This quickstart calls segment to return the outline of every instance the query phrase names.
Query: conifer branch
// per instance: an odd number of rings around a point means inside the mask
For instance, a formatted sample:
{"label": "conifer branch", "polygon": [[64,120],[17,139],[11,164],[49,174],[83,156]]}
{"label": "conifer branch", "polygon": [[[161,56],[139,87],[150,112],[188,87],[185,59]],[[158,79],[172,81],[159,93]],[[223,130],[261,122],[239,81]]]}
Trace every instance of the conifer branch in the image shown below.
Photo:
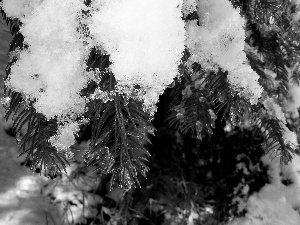
{"label": "conifer branch", "polygon": [[275,157],[276,156],[280,156],[280,162],[285,165],[291,161],[293,157],[292,156],[297,153],[294,145],[293,147],[290,143],[286,143],[286,142],[283,137],[284,130],[282,126],[282,122],[277,119],[269,118],[265,117],[267,116],[262,116],[261,111],[257,111],[259,112],[253,114],[252,117],[252,121],[251,123],[258,128],[264,138],[264,142],[263,146],[265,149],[266,153],[270,153],[271,154]]}
{"label": "conifer branch", "polygon": [[[44,168],[52,173],[61,173],[66,168],[66,164],[69,164],[63,152],[58,152],[48,141],[50,137],[56,134],[57,128],[57,123],[55,119],[49,120],[49,121],[42,115],[36,112],[34,108],[26,106],[23,101],[20,93],[12,92],[10,106],[5,116],[5,118],[8,120],[11,116],[13,120],[13,130],[17,135],[17,139],[19,147],[19,156],[26,155],[25,163],[29,161],[33,164],[31,168],[33,170],[39,167],[40,169]],[[21,134],[24,127],[27,133]]]}
{"label": "conifer branch", "polygon": [[96,166],[96,170],[99,170],[103,173],[112,173],[113,177],[111,187],[117,183],[124,189],[128,189],[133,185],[139,185],[139,181],[137,177],[140,172],[145,178],[148,168],[145,163],[150,153],[145,148],[145,142],[149,141],[147,137],[147,133],[152,126],[149,121],[148,115],[142,110],[141,103],[133,100],[126,100],[121,96],[116,94],[113,100],[103,103],[100,99],[93,103],[98,105],[93,109],[97,110],[93,114],[92,120],[93,128],[93,132],[90,144],[90,148],[86,155],[88,166]]}

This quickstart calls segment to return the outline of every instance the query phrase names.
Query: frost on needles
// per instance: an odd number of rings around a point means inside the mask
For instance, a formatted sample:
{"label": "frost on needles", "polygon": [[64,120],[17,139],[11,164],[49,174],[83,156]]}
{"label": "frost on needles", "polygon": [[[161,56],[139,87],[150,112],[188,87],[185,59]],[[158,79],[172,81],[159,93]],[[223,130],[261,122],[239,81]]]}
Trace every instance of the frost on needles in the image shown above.
{"label": "frost on needles", "polygon": [[[253,107],[257,104],[264,105],[266,114],[282,122],[283,138],[294,147],[298,146],[297,139],[285,134],[293,133],[287,128],[281,106],[274,99],[262,96],[263,87],[259,82],[259,76],[251,67],[246,55],[247,46],[245,42],[245,21],[238,10],[227,0],[95,0],[91,1],[73,0],[2,0],[1,7],[7,16],[19,20],[20,28],[19,32],[24,38],[22,45],[10,51],[11,63],[10,70],[5,82],[6,88],[16,93],[20,93],[25,107],[34,108],[35,112],[42,115],[49,121],[54,119],[57,123],[56,132],[47,140],[58,152],[70,156],[70,148],[75,142],[75,137],[81,126],[93,121],[97,121],[104,126],[108,125],[99,118],[92,119],[96,114],[100,117],[106,115],[109,122],[112,115],[116,117],[113,123],[121,127],[118,131],[125,134],[116,135],[115,140],[119,138],[125,149],[124,156],[132,166],[131,157],[143,157],[133,154],[133,148],[129,148],[129,135],[136,135],[137,140],[142,140],[151,129],[147,126],[147,118],[130,107],[139,103],[148,118],[153,118],[159,97],[174,80],[182,76],[178,69],[181,66],[185,67],[193,79],[198,79],[193,66],[198,63],[205,72],[228,72],[227,81],[233,94],[250,102]],[[92,51],[100,56],[106,66],[87,65]],[[128,167],[115,170],[130,179],[137,173],[135,168]],[[291,101],[285,103],[293,112],[300,105],[294,99],[295,106]],[[103,143],[95,141],[93,146],[100,151],[107,152],[107,146],[98,147]],[[124,159],[121,150],[106,154]],[[98,110],[95,106],[102,109],[88,118],[90,109]],[[124,121],[130,121],[132,131],[125,131],[128,127]],[[113,135],[112,132],[103,128],[103,135]],[[198,14],[194,19],[185,19],[193,13]],[[291,86],[291,94],[297,92],[295,86]],[[114,109],[116,113],[106,114],[109,109]],[[185,51],[189,52],[188,58],[183,60]],[[261,120],[256,120],[256,125],[263,124]],[[107,55],[110,63],[105,62]],[[139,161],[141,168],[144,168],[143,164]],[[263,132],[268,128],[262,128]],[[203,87],[198,85],[199,90]]]}

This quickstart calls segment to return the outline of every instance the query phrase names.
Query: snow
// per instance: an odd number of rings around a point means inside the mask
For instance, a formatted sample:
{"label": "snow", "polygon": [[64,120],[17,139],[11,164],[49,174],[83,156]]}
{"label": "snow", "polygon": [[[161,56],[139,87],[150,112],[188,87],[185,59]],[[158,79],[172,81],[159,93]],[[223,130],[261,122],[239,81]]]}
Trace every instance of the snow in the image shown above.
{"label": "snow", "polygon": [[[272,156],[266,155],[263,159],[264,164],[269,166],[268,174],[270,179],[270,184],[266,184],[259,192],[253,194],[244,205],[244,207],[247,211],[245,217],[237,218],[227,224],[230,225],[270,225],[268,224],[277,225],[296,225],[300,224],[300,216],[299,212],[300,206],[300,166],[300,157],[295,155],[291,163],[286,166],[281,167],[280,163],[280,159],[276,158],[272,160]],[[282,182],[283,179],[291,179],[292,184],[285,186]]]}
{"label": "snow", "polygon": [[282,126],[284,130],[283,135],[284,143],[294,149],[297,149],[298,145],[298,140],[297,135],[296,133],[289,130],[289,128],[284,125],[282,125]]}
{"label": "snow", "polygon": [[[80,95],[80,91],[88,84],[89,76],[85,69],[84,61],[89,53],[89,47],[84,44],[80,34],[77,30],[79,24],[78,20],[81,16],[81,10],[85,8],[83,2],[72,0],[61,1],[57,0],[52,0],[48,1],[23,1],[22,4],[26,5],[30,5],[30,12],[27,12],[25,17],[21,16],[25,12],[19,12],[17,7],[15,15],[21,18],[23,24],[20,29],[21,32],[24,36],[24,41],[29,48],[21,50],[17,49],[13,54],[18,57],[18,61],[11,66],[11,73],[5,84],[11,89],[24,94],[27,99],[35,101],[34,106],[37,112],[44,114],[48,119],[57,117],[60,122],[70,124],[65,126],[71,126],[72,122],[82,115],[84,111],[86,100]],[[66,143],[62,146],[62,138],[54,137],[50,140],[58,149],[65,148],[74,142],[75,129],[74,132],[69,132],[73,137],[68,136],[68,144]],[[4,9],[7,9],[10,16],[13,10],[11,4],[17,4],[13,1],[4,1]],[[55,143],[54,139],[59,140],[60,144]]]}
{"label": "snow", "polygon": [[244,50],[245,44],[244,38],[245,40],[244,20],[240,15],[238,10],[233,8],[230,2],[226,0],[201,0],[198,4],[199,27],[196,20],[190,21],[186,24],[187,35],[186,44],[192,55],[189,60],[192,62],[199,62],[204,69],[217,71],[220,67],[223,71],[228,71],[228,79],[233,88],[248,98],[252,104],[256,104],[262,92],[262,88],[258,82],[259,76],[253,71],[248,63]]}
{"label": "snow", "polygon": [[289,89],[289,93],[292,99],[291,101],[286,103],[285,107],[287,110],[288,111],[293,113],[295,117],[299,117],[299,114],[298,109],[300,106],[300,97],[299,99],[300,91],[300,87],[296,84],[292,85],[290,85]]}
{"label": "snow", "polygon": [[80,129],[79,128],[79,124],[75,122],[74,123],[66,124],[62,126],[59,127],[58,134],[56,135],[51,137],[49,140],[53,147],[54,145],[58,150],[63,151],[68,150],[70,146],[74,145],[75,143],[74,134],[78,133]]}
{"label": "snow", "polygon": [[198,0],[184,0],[182,8],[182,12],[184,16],[186,16],[191,13],[195,11],[197,11],[197,4]]}
{"label": "snow", "polygon": [[273,98],[267,97],[263,102],[265,108],[269,116],[274,119],[278,119],[284,123],[285,124],[286,124],[286,120],[285,115],[283,112],[281,107],[275,102]]}
{"label": "snow", "polygon": [[112,64],[110,67],[118,82],[119,87],[118,91],[131,95],[131,88],[136,84],[142,86],[140,90],[145,109],[152,111],[156,104],[159,96],[178,74],[178,67],[184,47],[185,31],[184,26],[184,22],[181,18],[181,0],[167,0],[163,1],[157,0],[133,0],[103,1],[93,1],[93,11],[89,23],[89,29],[96,45],[101,46],[110,56],[110,60]]}
{"label": "snow", "polygon": [[35,107],[37,111],[43,114],[48,118],[59,117],[71,114],[82,114],[84,109],[85,101],[79,94],[80,90],[87,84],[87,77],[85,76],[83,62],[86,50],[76,30],[77,26],[76,19],[80,11],[84,6],[73,0],[63,1],[52,0],[48,1],[44,1],[30,12],[23,20],[21,31],[24,36],[25,41],[30,47],[19,52],[19,59],[11,68],[11,72],[9,79],[6,83],[8,87],[24,94],[30,99],[36,99]]}
{"label": "snow", "polygon": [[20,18],[21,20],[31,12],[36,6],[40,4],[42,0],[2,0],[2,6],[0,2],[0,6],[4,9],[7,14],[7,16],[15,18]]}

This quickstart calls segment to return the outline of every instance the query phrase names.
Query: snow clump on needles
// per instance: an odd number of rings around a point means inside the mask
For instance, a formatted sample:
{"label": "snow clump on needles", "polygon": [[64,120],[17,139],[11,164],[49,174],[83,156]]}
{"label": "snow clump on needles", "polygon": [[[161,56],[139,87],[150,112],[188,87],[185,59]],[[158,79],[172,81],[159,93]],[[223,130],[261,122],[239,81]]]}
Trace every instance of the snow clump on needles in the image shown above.
{"label": "snow clump on needles", "polygon": [[[78,132],[77,123],[87,123],[85,119],[78,122],[78,118],[82,118],[85,110],[85,104],[94,98],[91,96],[83,96],[79,93],[94,78],[86,69],[86,61],[92,48],[97,48],[109,55],[110,61],[109,71],[113,73],[117,81],[116,92],[142,101],[145,109],[152,117],[156,111],[156,103],[166,87],[172,83],[175,77],[179,76],[178,69],[185,47],[191,52],[190,63],[199,62],[204,69],[217,71],[218,67],[228,72],[228,79],[234,89],[239,93],[249,99],[253,105],[257,102],[262,92],[262,88],[258,83],[258,76],[251,68],[247,61],[244,49],[245,41],[244,20],[236,9],[226,0],[103,0],[92,1],[90,5],[86,6],[83,0],[20,0],[3,0],[1,6],[9,17],[19,18],[22,23],[20,31],[24,37],[25,48],[16,50],[13,54],[19,59],[12,65],[10,74],[6,82],[6,86],[15,91],[22,93],[26,100],[32,101],[37,112],[45,115],[48,119],[57,118],[60,125],[60,129],[55,137],[51,138],[52,145],[65,149],[76,141],[70,137]],[[181,18],[196,10],[199,17],[199,24],[194,20],[187,22]],[[79,29],[83,23],[88,30],[88,37],[82,33],[84,29]],[[68,134],[67,142],[58,137],[64,134]]]}
{"label": "snow clump on needles", "polygon": [[[185,24],[181,17],[182,0],[146,0],[142,1],[136,0],[114,0],[108,1],[104,0],[94,1],[90,8],[92,12],[87,20],[82,15],[82,11],[87,9],[83,2],[78,0],[49,0],[45,1],[31,0],[16,1],[12,0],[3,0],[2,7],[8,16],[19,18],[22,23],[20,31],[24,37],[24,42],[29,47],[13,52],[19,59],[11,66],[11,72],[6,82],[7,87],[24,95],[25,99],[33,101],[36,112],[44,114],[48,119],[58,118],[60,123],[67,124],[58,131],[58,135],[50,139],[52,144],[64,149],[75,142],[68,137],[68,143],[60,141],[59,135],[79,132],[74,123],[84,112],[86,102],[89,96],[84,97],[80,95],[80,91],[88,84],[90,75],[86,71],[85,61],[89,54],[91,48],[96,47],[103,49],[109,54],[112,64],[110,68],[118,83],[117,92],[130,96],[132,92],[138,92],[137,98],[143,101],[145,110],[153,115],[156,109],[155,105],[158,100],[159,96],[178,74],[178,65],[185,47]],[[78,28],[81,21],[88,24],[92,40],[83,40]],[[137,91],[133,86],[137,84],[141,87]]]}
{"label": "snow clump on needles", "polygon": [[244,20],[241,16],[238,10],[234,8],[228,0],[199,0],[197,7],[197,13],[199,17],[199,26],[196,20],[189,21],[186,26],[187,34],[186,44],[192,55],[190,58],[190,63],[196,62],[200,63],[203,68],[207,70],[212,70],[216,71],[220,68],[224,71],[228,71],[228,80],[237,91],[249,99],[252,104],[256,104],[263,90],[258,82],[259,76],[252,69],[248,62],[244,51],[245,39]]}

